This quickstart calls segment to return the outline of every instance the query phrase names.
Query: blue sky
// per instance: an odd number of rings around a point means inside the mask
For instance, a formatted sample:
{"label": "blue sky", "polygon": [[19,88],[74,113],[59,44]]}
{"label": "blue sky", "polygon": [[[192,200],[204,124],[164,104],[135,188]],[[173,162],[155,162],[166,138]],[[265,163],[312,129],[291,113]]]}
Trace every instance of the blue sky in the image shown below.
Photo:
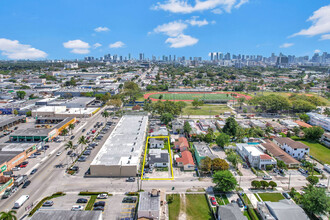
{"label": "blue sky", "polygon": [[128,0],[124,1],[106,0],[0,0],[0,59],[67,59],[82,58],[86,56],[100,57],[107,53],[128,56],[128,52],[134,57],[138,57],[139,52],[144,52],[146,57],[167,55],[188,56],[201,56],[208,59],[208,52],[230,52],[234,54],[257,54],[269,56],[271,52],[289,54],[294,54],[298,56],[311,55],[316,51],[330,51],[330,4],[328,0],[190,0]]}

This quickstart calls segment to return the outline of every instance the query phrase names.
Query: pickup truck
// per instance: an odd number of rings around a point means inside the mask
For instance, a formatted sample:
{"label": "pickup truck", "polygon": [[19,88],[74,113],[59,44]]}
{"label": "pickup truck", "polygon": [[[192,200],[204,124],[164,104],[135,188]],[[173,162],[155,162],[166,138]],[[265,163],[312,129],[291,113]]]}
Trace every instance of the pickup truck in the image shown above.
{"label": "pickup truck", "polygon": [[14,182],[14,186],[18,186],[17,187],[26,182],[28,178],[27,175],[25,175],[18,177]]}

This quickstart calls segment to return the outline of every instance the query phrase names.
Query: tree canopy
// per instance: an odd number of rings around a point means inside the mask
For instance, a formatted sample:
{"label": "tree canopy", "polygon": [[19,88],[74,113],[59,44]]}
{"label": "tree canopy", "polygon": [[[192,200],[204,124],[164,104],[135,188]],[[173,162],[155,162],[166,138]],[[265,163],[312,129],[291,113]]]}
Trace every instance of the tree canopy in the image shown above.
{"label": "tree canopy", "polygon": [[213,183],[215,183],[217,188],[221,191],[224,192],[226,192],[234,190],[237,185],[237,180],[229,170],[225,170],[223,171],[218,171],[213,174],[213,180],[212,178]]}

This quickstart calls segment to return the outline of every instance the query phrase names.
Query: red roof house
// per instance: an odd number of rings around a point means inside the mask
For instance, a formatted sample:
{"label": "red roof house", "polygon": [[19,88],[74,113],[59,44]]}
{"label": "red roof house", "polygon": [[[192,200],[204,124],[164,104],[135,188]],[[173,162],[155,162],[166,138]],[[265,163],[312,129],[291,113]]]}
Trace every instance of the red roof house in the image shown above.
{"label": "red roof house", "polygon": [[181,154],[181,158],[176,158],[176,162],[178,167],[183,167],[184,170],[194,170],[195,166],[195,165],[191,152],[186,150],[187,151],[182,152]]}
{"label": "red roof house", "polygon": [[189,144],[186,138],[185,137],[181,137],[177,140],[179,141],[174,142],[174,149],[181,152],[185,151],[189,149]]}

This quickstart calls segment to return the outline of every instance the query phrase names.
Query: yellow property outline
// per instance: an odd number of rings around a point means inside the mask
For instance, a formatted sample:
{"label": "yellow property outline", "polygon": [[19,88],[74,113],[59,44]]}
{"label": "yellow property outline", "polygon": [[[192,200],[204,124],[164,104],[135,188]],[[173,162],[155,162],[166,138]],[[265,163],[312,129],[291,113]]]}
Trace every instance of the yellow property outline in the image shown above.
{"label": "yellow property outline", "polygon": [[[147,137],[147,139],[145,149],[143,163],[142,169],[141,180],[174,180],[173,170],[172,161],[171,151],[170,147],[170,143],[169,136],[157,136],[153,137]],[[147,151],[149,138],[160,138],[167,139],[168,143],[168,149],[170,157],[170,165],[171,173],[172,177],[170,178],[148,178],[150,177],[145,178],[143,177],[144,171],[145,162]]]}

